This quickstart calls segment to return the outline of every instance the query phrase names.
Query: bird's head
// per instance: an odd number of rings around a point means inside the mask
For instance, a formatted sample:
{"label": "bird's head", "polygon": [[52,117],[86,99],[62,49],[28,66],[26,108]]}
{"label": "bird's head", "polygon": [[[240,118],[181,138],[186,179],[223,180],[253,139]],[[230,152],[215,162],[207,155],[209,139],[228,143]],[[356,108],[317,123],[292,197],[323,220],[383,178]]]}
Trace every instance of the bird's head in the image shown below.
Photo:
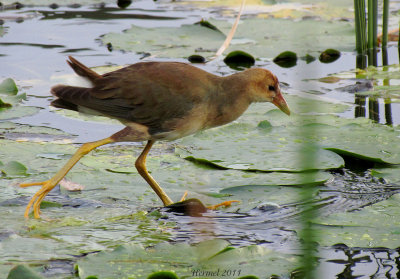
{"label": "bird's head", "polygon": [[270,102],[277,106],[279,109],[288,115],[290,115],[290,110],[282,94],[280,89],[279,82],[276,76],[268,70],[259,68],[251,68],[242,73],[248,75],[250,80],[249,85],[249,92],[251,92],[251,97],[253,102]]}

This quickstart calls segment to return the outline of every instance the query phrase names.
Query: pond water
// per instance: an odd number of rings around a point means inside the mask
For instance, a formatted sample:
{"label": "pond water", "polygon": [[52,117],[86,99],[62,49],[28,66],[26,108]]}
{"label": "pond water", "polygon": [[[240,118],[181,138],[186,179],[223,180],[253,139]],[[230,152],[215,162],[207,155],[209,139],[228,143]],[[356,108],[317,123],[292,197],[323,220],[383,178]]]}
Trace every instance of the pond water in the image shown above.
{"label": "pond water", "polygon": [[[111,249],[119,245],[132,242],[148,245],[166,241],[170,243],[195,243],[216,238],[226,239],[234,247],[260,246],[285,255],[301,255],[298,236],[303,205],[310,201],[298,199],[302,188],[297,185],[276,185],[266,188],[257,184],[245,185],[246,189],[224,188],[217,194],[238,196],[246,205],[216,212],[209,212],[200,217],[191,217],[156,209],[154,215],[162,218],[140,216],[140,212],[153,212],[148,205],[158,206],[146,187],[135,192],[123,192],[118,186],[129,188],[131,169],[126,176],[105,176],[104,180],[80,194],[59,192],[49,195],[48,200],[62,206],[45,208],[53,222],[23,221],[23,209],[34,189],[16,189],[15,185],[27,177],[2,177],[0,244],[3,248],[0,272],[7,274],[13,264],[26,263],[34,267],[46,265],[40,274],[52,278],[70,278],[75,261],[89,253]],[[21,155],[13,155],[13,159],[23,163],[25,157],[34,160],[42,158],[54,160],[49,166],[40,166],[33,174],[35,180],[61,167],[62,160],[76,148],[69,146],[65,152],[51,143],[53,139],[76,143],[99,140],[123,128],[120,124],[106,121],[86,121],[79,116],[60,113],[49,107],[51,96],[48,89],[56,83],[78,83],[65,61],[70,54],[90,66],[105,66],[105,71],[114,66],[150,60],[187,62],[186,58],[156,55],[120,50],[113,42],[113,50],[103,42],[104,35],[111,33],[122,33],[133,25],[142,28],[175,28],[196,23],[203,18],[232,22],[236,10],[213,4],[159,1],[139,1],[122,10],[113,2],[104,4],[89,2],[85,5],[70,5],[55,7],[34,5],[0,10],[0,18],[4,21],[0,27],[0,79],[13,78],[20,91],[28,95],[22,106],[39,108],[35,114],[24,114],[0,121],[25,126],[54,128],[63,132],[61,136],[50,133],[43,136],[19,128],[12,132],[2,127],[1,138],[8,149],[18,151],[20,147],[8,141],[45,142],[48,146],[35,147],[41,152],[32,155],[32,147],[21,147]],[[363,72],[355,74],[356,58],[354,51],[344,48],[339,59],[328,64],[316,60],[310,63],[300,59],[294,67],[284,68],[273,63],[270,53],[256,60],[256,66],[270,69],[279,77],[284,92],[289,95],[348,107],[333,113],[347,119],[358,117],[369,118],[383,126],[397,127],[400,122],[400,103],[397,94],[390,103],[388,95],[356,96],[355,92],[371,83],[389,92],[387,80],[394,86],[400,86],[400,77],[396,76],[400,59],[397,44],[391,43],[388,50],[389,69],[379,68],[378,73],[393,72],[395,77],[375,77]],[[329,169],[324,173],[332,177],[316,184],[314,208],[318,208],[318,226],[343,228],[352,224],[346,223],[322,222],[335,214],[355,212],[359,209],[389,200],[389,208],[398,198],[400,179],[387,180],[371,174],[371,170],[385,165],[376,166],[375,162],[342,155],[346,167]],[[354,239],[361,235],[338,232],[325,231],[329,240],[319,241],[318,255],[320,259],[317,278],[399,278],[399,245],[379,245],[371,238],[371,245],[362,245],[356,240],[354,246],[343,244],[347,236]],[[109,163],[98,156],[83,162],[84,167],[77,167],[77,181],[89,183],[107,171],[98,170],[84,178],[87,168],[101,168]],[[171,166],[188,164],[169,160],[175,144],[168,143],[155,148],[154,154],[160,155],[159,170],[164,172]],[[272,5],[278,9],[276,17],[288,9],[295,22],[309,19],[297,15],[311,3],[292,3],[288,1]],[[237,71],[227,67],[221,59],[197,66],[215,74],[226,75]],[[269,6],[264,3],[250,3],[243,19],[251,19]],[[112,153],[122,158],[130,149],[114,146]],[[339,1],[332,12],[343,9],[348,12],[351,8]],[[391,8],[393,15],[399,10],[399,1],[394,1]],[[171,190],[175,196],[183,192],[185,188],[177,187]],[[7,162],[9,154],[3,149],[0,160]],[[394,221],[393,233],[398,235],[398,220]],[[110,156],[109,149],[101,150],[98,155]],[[117,169],[117,162],[109,168],[114,172],[126,172]],[[135,143],[132,147],[137,155],[141,145]],[[117,193],[113,192],[114,181],[118,180]],[[337,77],[336,82],[327,81],[326,77]],[[382,59],[378,53],[378,66],[382,66]],[[36,248],[41,251],[42,255],[33,255]],[[354,225],[363,231],[368,226]],[[345,15],[340,21],[351,21]],[[339,235],[336,242],[332,238],[335,233]],[[288,279],[290,270],[282,276]],[[136,195],[141,198],[133,199],[128,196]],[[270,199],[255,198],[267,195]],[[69,220],[70,215],[80,217]],[[325,20],[326,14],[322,13],[321,18]],[[136,157],[129,155],[132,162]]]}

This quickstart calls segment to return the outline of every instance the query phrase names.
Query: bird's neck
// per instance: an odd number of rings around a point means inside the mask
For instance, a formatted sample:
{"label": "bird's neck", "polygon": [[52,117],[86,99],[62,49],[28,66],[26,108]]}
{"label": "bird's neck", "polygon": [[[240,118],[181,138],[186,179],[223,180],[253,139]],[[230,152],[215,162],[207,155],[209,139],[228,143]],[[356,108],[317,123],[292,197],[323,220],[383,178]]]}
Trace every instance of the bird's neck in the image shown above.
{"label": "bird's neck", "polygon": [[214,97],[210,105],[213,111],[212,116],[207,126],[210,127],[219,126],[230,122],[238,118],[244,113],[251,103],[251,99],[249,98],[248,91],[249,86],[247,81],[240,73],[229,76],[221,78],[219,88]]}

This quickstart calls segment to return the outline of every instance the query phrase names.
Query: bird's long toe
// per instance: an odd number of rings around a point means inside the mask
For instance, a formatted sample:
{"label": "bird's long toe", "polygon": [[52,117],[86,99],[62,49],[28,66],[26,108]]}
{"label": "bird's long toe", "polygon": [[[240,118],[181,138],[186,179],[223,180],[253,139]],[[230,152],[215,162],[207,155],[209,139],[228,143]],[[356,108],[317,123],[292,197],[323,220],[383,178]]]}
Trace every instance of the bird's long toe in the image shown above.
{"label": "bird's long toe", "polygon": [[228,207],[232,205],[232,203],[237,202],[239,203],[241,201],[237,200],[232,200],[228,201],[225,201],[216,205],[208,206],[207,205],[207,209],[214,210],[216,210],[221,207]]}
{"label": "bird's long toe", "polygon": [[26,183],[22,183],[21,182],[20,187],[26,187],[42,185],[41,189],[37,192],[34,195],[31,199],[26,207],[24,214],[24,217],[27,218],[29,217],[30,209],[33,208],[34,217],[38,219],[39,217],[40,219],[40,205],[43,200],[48,193],[55,187],[56,183],[52,182],[52,180],[48,180],[46,181],[38,182]]}

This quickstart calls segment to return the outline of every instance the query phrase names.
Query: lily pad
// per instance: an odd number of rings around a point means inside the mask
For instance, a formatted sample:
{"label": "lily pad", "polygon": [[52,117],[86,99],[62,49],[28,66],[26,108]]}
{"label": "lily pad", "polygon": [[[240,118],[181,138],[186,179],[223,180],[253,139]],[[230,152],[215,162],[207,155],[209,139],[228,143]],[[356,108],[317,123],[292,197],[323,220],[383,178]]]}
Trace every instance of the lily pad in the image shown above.
{"label": "lily pad", "polygon": [[[252,172],[236,170],[222,170],[214,169],[201,165],[196,165],[171,154],[160,156],[149,156],[148,168],[156,179],[167,189],[190,189],[191,191],[203,193],[215,193],[222,189],[231,187],[249,185],[262,185],[266,186],[273,185],[283,185],[298,186],[306,184],[321,184],[331,179],[331,174],[323,172],[317,172],[310,180],[305,173],[286,173],[274,172],[270,173],[262,172]],[[137,175],[137,169],[133,166],[134,158],[130,155],[131,151],[125,147],[125,152],[121,149],[122,154],[118,155],[110,150],[106,154],[104,151],[97,155],[81,158],[81,163],[86,166],[98,169],[105,169],[114,173],[136,174],[131,183],[136,184],[145,184],[141,177]]]}
{"label": "lily pad", "polygon": [[324,63],[331,63],[335,61],[340,58],[341,54],[340,51],[333,49],[332,50],[331,48],[324,51],[320,54],[319,60]]}
{"label": "lily pad", "polygon": [[0,94],[13,95],[17,95],[18,91],[18,89],[13,79],[9,78],[8,78],[4,80],[0,83]]}
{"label": "lily pad", "polygon": [[39,108],[34,107],[30,107],[20,106],[20,103],[26,99],[26,94],[22,93],[17,95],[18,90],[14,81],[10,78],[3,81],[0,85],[0,120],[12,119],[34,114],[38,112]]}
{"label": "lily pad", "polygon": [[192,55],[188,57],[188,61],[192,63],[205,63],[206,61],[206,60],[203,56],[199,55]]}
{"label": "lily pad", "polygon": [[253,56],[243,51],[232,51],[234,52],[230,52],[224,59],[224,62],[230,67],[234,69],[249,68],[255,64],[255,60]]}
{"label": "lily pad", "polygon": [[[231,277],[233,272],[236,277],[244,275],[250,275],[264,277],[273,274],[285,275],[297,266],[297,257],[287,255],[258,246],[251,246],[239,248],[233,248],[229,246],[229,243],[223,240],[213,240],[200,243],[194,246],[186,244],[170,244],[166,243],[157,245],[154,247],[146,249],[139,245],[123,245],[110,252],[101,252],[95,255],[90,255],[77,261],[77,269],[80,278],[86,278],[89,276],[100,276],[100,278],[124,277],[145,278],[156,271],[169,271],[175,273],[179,278],[186,277],[190,278],[207,277],[211,274],[213,274],[212,278],[226,278],[226,273],[228,269]],[[274,261],[267,271],[263,263]]]}
{"label": "lily pad", "polygon": [[[220,32],[198,24],[184,25],[179,28],[166,27],[154,28],[145,28],[133,26],[122,34],[114,33],[105,34],[102,38],[103,43],[112,43],[114,49],[120,49],[138,52],[149,52],[154,55],[155,54],[162,57],[187,57],[196,52],[199,54],[213,54],[219,46],[224,40],[225,36]],[[197,51],[200,49],[204,51]]]}
{"label": "lily pad", "polygon": [[0,122],[0,135],[5,138],[8,139],[20,141],[34,141],[41,142],[45,141],[66,140],[71,139],[72,136],[62,131],[57,129],[40,126],[35,126],[19,124],[7,121],[3,121],[5,122]]}
{"label": "lily pad", "polygon": [[381,178],[385,180],[387,183],[396,184],[400,184],[400,165],[392,165],[394,166],[386,167],[377,167],[371,170],[371,174],[375,177]]}
{"label": "lily pad", "polygon": [[[242,20],[227,51],[241,50],[261,58],[275,57],[282,48],[282,41],[291,43],[291,47],[300,55],[312,54],[333,47],[342,51],[352,51],[354,47],[354,27],[349,23],[337,21],[333,22],[317,21],[311,19],[299,21],[294,21],[290,19],[268,18],[248,18]],[[133,26],[123,33],[109,33],[102,37],[103,44],[111,43],[115,49],[138,52],[149,52],[160,57],[187,57],[196,52],[204,56],[212,56],[225,40],[225,35],[212,29],[196,25],[183,25],[176,28],[171,27],[147,28]],[[224,33],[228,34],[231,27],[231,22],[209,19],[209,22]]]}
{"label": "lily pad", "polygon": [[339,213],[334,213],[326,217],[316,220],[318,240],[319,244],[325,246],[329,246],[340,243],[345,244],[350,247],[385,247],[394,249],[398,248],[400,241],[400,220],[397,218],[400,213],[400,194],[397,194],[386,200],[353,212]]}
{"label": "lily pad", "polygon": [[12,268],[7,277],[7,279],[19,279],[23,278],[38,279],[44,279],[35,272],[28,267],[24,265],[18,265],[13,268]]}
{"label": "lily pad", "polygon": [[[295,130],[288,131],[287,127],[275,127],[270,131],[266,133],[257,129],[250,125],[236,124],[226,126],[207,131],[186,139],[181,140],[183,144],[195,146],[192,150],[177,150],[178,154],[184,158],[202,161],[206,161],[211,164],[227,169],[294,172],[298,172],[313,169],[334,169],[344,166],[344,162],[342,158],[335,153],[310,145],[302,151],[303,146],[302,141],[294,138],[290,132],[295,132]],[[300,160],[301,156],[301,152],[309,153],[310,152],[314,154],[315,160],[312,165],[307,166]]]}
{"label": "lily pad", "polygon": [[282,67],[289,68],[295,66],[297,63],[297,57],[296,53],[290,51],[286,51],[281,53],[273,59],[273,62]]}
{"label": "lily pad", "polygon": [[1,161],[0,164],[0,172],[4,174],[7,178],[16,177],[27,176],[27,168],[22,163],[15,161],[11,161],[4,164]]}

